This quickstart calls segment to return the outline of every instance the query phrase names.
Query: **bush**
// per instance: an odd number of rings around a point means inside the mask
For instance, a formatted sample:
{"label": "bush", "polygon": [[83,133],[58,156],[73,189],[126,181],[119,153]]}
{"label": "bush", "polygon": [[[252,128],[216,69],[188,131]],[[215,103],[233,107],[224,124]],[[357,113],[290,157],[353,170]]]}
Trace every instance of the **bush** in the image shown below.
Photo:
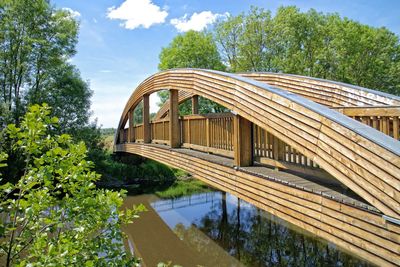
{"label": "bush", "polygon": [[[0,224],[0,259],[7,266],[15,265],[20,266],[126,266],[138,265],[138,260],[126,253],[123,247],[123,234],[120,229],[121,224],[130,222],[140,211],[144,210],[143,206],[136,207],[120,212],[124,193],[97,189],[94,183],[99,180],[100,175],[91,170],[93,164],[86,160],[87,152],[84,142],[74,143],[69,135],[59,135],[51,136],[48,131],[57,125],[57,119],[49,116],[51,109],[47,106],[33,105],[24,117],[19,128],[11,124],[4,130],[12,145],[12,149],[24,158],[24,165],[20,179],[15,184],[7,183],[0,186],[0,213],[2,217]],[[3,150],[0,154],[0,167],[5,167],[6,154]]]}

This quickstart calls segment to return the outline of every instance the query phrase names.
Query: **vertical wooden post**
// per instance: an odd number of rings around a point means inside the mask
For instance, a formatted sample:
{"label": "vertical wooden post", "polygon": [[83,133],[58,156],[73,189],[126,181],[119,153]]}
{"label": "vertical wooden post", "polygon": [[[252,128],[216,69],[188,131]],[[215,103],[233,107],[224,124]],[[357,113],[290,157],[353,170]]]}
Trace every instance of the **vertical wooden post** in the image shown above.
{"label": "vertical wooden post", "polygon": [[208,118],[206,118],[206,146],[209,147],[211,146],[210,135],[210,119]]}
{"label": "vertical wooden post", "polygon": [[126,140],[124,140],[124,129],[122,129],[124,128],[120,129],[119,134],[120,138],[119,136],[120,142],[121,143],[125,143]]}
{"label": "vertical wooden post", "polygon": [[128,142],[134,142],[134,137],[133,135],[134,131],[133,114],[133,110],[129,110],[128,115],[128,121],[129,125],[128,132]]}
{"label": "vertical wooden post", "polygon": [[198,114],[199,112],[199,96],[197,95],[193,95],[191,99],[192,101],[192,114]]}
{"label": "vertical wooden post", "polygon": [[394,139],[399,140],[399,117],[394,117],[393,120],[393,135]]}
{"label": "vertical wooden post", "polygon": [[150,113],[149,96],[149,94],[145,94],[144,96],[143,94],[143,137],[144,143],[150,143],[151,141]]}
{"label": "vertical wooden post", "polygon": [[240,167],[251,166],[253,163],[253,151],[252,128],[252,123],[249,121],[238,115],[234,116],[234,165]]}
{"label": "vertical wooden post", "polygon": [[170,120],[169,125],[169,134],[170,144],[171,148],[175,148],[180,147],[180,132],[179,115],[179,111],[178,106],[179,108],[178,95],[178,90],[171,89],[170,91],[169,112],[169,116]]}
{"label": "vertical wooden post", "polygon": [[189,117],[187,120],[187,131],[188,137],[187,141],[190,145],[191,143],[191,138],[192,140],[191,135],[191,120]]}

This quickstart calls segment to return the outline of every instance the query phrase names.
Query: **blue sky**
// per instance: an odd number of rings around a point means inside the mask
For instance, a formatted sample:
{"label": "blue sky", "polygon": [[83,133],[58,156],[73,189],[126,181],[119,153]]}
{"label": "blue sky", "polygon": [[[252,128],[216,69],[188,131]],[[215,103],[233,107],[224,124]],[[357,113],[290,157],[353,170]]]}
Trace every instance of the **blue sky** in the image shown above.
{"label": "blue sky", "polygon": [[[400,0],[258,0],[212,0],[187,1],[179,0],[112,0],[108,1],[98,0],[55,0],[51,2],[58,8],[69,8],[80,22],[80,33],[76,56],[71,60],[80,70],[84,79],[89,81],[94,94],[92,101],[93,118],[98,118],[98,123],[105,127],[116,127],[125,104],[132,92],[140,82],[149,76],[157,72],[158,58],[161,48],[166,46],[179,33],[191,29],[199,30],[210,25],[215,18],[229,14],[236,15],[242,12],[247,12],[252,4],[275,12],[279,6],[296,5],[303,11],[313,8],[322,12],[336,12],[341,15],[363,23],[378,27],[384,26],[400,36]],[[153,94],[151,98],[151,111],[157,111],[157,97]]]}

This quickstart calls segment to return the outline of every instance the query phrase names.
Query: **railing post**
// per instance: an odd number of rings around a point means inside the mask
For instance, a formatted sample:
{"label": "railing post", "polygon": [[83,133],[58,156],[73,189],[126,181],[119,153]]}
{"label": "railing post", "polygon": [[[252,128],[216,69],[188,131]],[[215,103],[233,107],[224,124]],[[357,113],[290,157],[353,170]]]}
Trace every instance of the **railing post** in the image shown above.
{"label": "railing post", "polygon": [[179,115],[179,111],[178,106],[179,108],[178,95],[178,90],[171,89],[170,91],[169,112],[169,116],[170,120],[169,125],[169,134],[170,144],[171,148],[175,148],[180,147],[180,130]]}
{"label": "railing post", "polygon": [[126,140],[124,140],[124,129],[122,129],[124,128],[120,129],[119,134],[120,143],[125,143]]}
{"label": "railing post", "polygon": [[[190,145],[191,143],[191,138],[192,140],[191,135],[191,120],[189,117],[187,120],[187,127],[188,139],[187,141]],[[183,122],[184,124],[184,121]]]}
{"label": "railing post", "polygon": [[253,145],[252,138],[253,140],[252,131],[252,123],[244,118],[238,115],[234,116],[234,166],[240,167],[251,166],[253,163]]}
{"label": "railing post", "polygon": [[199,112],[199,96],[197,95],[193,95],[191,99],[192,101],[192,114],[198,114]]}
{"label": "railing post", "polygon": [[144,96],[143,94],[143,137],[144,143],[150,143],[151,141],[150,113],[149,98],[149,94],[145,94]]}
{"label": "railing post", "polygon": [[210,133],[210,119],[208,118],[206,118],[206,146],[209,147],[211,146]]}
{"label": "railing post", "polygon": [[128,121],[129,125],[128,132],[128,142],[133,142],[134,140],[134,135],[133,137],[134,129],[133,112],[133,110],[129,110],[128,115]]}

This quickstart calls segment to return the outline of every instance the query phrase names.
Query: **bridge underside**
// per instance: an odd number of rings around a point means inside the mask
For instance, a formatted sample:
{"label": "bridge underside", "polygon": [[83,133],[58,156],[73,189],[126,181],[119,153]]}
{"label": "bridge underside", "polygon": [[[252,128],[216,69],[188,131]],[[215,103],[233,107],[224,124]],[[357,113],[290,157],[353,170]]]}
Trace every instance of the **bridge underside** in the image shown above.
{"label": "bridge underside", "polygon": [[396,265],[400,256],[400,226],[386,222],[376,209],[355,198],[342,193],[333,185],[324,185],[292,175],[260,167],[232,168],[233,161],[227,158],[181,148],[177,149],[172,149],[164,145],[129,143],[116,145],[116,152],[125,152],[140,155],[186,171],[195,177],[216,188],[226,191],[314,234],[321,237],[378,265]]}

